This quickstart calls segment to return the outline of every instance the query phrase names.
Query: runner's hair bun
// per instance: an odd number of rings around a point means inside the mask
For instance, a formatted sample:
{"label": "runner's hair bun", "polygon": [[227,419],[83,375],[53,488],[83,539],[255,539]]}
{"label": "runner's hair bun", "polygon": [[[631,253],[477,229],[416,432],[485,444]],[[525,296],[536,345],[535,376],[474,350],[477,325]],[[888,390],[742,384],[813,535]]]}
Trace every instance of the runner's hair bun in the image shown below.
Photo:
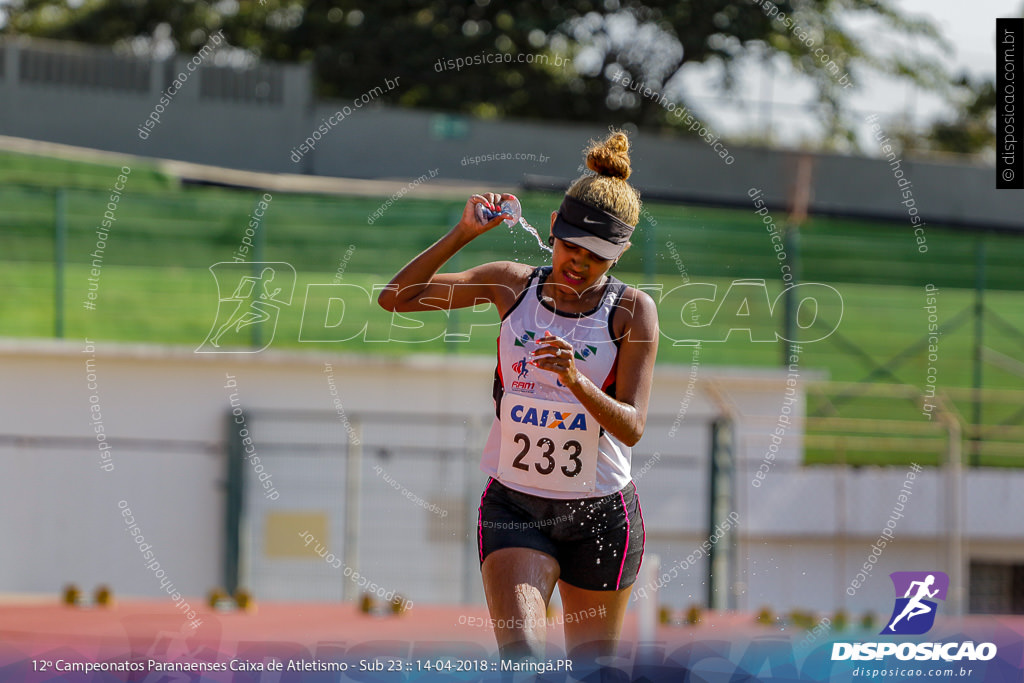
{"label": "runner's hair bun", "polygon": [[594,142],[587,150],[587,166],[599,175],[613,178],[628,179],[631,173],[629,150],[629,140],[625,133],[614,130],[602,142]]}
{"label": "runner's hair bun", "polygon": [[638,192],[627,181],[631,173],[631,165],[629,153],[630,145],[626,132],[612,129],[603,141],[591,141],[585,151],[587,166],[595,173],[585,173],[574,182],[567,191],[566,195],[609,213],[632,226],[636,226],[640,216],[641,206]]}

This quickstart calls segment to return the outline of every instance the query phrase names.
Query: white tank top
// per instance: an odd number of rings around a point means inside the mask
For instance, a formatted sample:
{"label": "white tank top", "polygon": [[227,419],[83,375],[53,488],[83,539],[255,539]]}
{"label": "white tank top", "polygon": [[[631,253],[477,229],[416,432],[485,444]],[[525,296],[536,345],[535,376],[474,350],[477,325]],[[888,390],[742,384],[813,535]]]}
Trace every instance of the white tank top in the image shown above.
{"label": "white tank top", "polygon": [[585,313],[556,312],[549,302],[541,300],[541,286],[552,271],[551,265],[533,270],[526,287],[502,320],[498,340],[498,358],[494,382],[495,417],[482,457],[481,470],[517,491],[546,498],[571,499],[605,496],[619,491],[630,482],[631,448],[606,432],[553,373],[528,364],[530,354],[547,331],[572,343],[577,369],[614,399],[619,346],[613,339],[611,320],[627,285],[611,276],[597,308]]}

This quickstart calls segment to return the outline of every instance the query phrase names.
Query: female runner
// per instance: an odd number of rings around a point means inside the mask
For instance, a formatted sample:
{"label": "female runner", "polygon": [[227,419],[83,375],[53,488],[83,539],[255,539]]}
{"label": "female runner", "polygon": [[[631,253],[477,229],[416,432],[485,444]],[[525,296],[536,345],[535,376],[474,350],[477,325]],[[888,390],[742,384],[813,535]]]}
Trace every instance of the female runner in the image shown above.
{"label": "female runner", "polygon": [[474,238],[502,223],[502,215],[481,224],[476,215],[476,203],[494,210],[507,195],[488,193],[471,196],[456,227],[405,266],[378,299],[388,311],[419,311],[472,306],[482,300],[494,303],[501,317],[494,388],[495,418],[480,466],[489,477],[480,501],[478,539],[483,585],[501,657],[543,659],[546,640],[546,608],[557,582],[563,604],[566,651],[575,657],[613,655],[643,552],[644,530],[636,489],[630,478],[631,449],[644,432],[658,338],[657,312],[652,298],[607,274],[629,245],[640,211],[639,195],[626,181],[630,174],[629,141],[624,133],[614,132],[587,150],[587,167],[596,172],[575,180],[551,220],[552,264],[536,268],[510,261],[490,262],[459,273],[437,273],[448,260]]}

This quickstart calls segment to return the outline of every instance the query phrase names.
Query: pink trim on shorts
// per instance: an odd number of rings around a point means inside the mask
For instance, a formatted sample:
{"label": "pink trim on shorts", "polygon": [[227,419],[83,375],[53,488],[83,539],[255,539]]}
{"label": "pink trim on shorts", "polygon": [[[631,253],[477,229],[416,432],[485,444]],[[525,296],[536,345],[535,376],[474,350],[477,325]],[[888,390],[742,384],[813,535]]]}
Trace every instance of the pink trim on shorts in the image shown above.
{"label": "pink trim on shorts", "polygon": [[490,478],[481,497],[481,504],[478,510],[478,548],[481,564],[484,560],[483,553],[482,526],[482,505],[483,501],[486,496],[490,486],[494,479]]}
{"label": "pink trim on shorts", "polygon": [[626,523],[626,541],[617,581],[615,590],[619,590],[620,585],[625,562],[628,551],[630,534],[630,528],[628,508],[625,503],[624,497],[620,489],[619,493],[622,503],[625,515]]}
{"label": "pink trim on shorts", "polygon": [[[640,517],[642,532],[642,549],[645,548],[646,535],[645,534],[645,525],[642,512],[642,507],[639,502],[639,499],[635,484],[635,482],[631,482],[634,488],[634,494],[637,499],[638,511]],[[640,563],[638,566],[637,574],[639,570],[642,565],[643,557],[642,554]]]}

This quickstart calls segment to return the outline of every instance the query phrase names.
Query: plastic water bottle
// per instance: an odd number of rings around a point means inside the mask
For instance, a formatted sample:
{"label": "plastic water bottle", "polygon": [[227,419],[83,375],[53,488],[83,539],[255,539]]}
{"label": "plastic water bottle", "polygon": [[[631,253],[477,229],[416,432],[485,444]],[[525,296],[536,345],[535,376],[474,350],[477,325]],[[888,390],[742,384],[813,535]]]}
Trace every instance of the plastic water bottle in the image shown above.
{"label": "plastic water bottle", "polygon": [[543,242],[538,233],[522,216],[521,206],[519,201],[514,195],[499,204],[499,211],[493,211],[481,204],[476,204],[476,216],[481,223],[486,223],[498,216],[503,214],[507,217],[503,220],[511,229],[518,223],[525,230],[534,236],[541,250],[549,252],[553,252],[551,248]]}
{"label": "plastic water bottle", "polygon": [[482,223],[486,223],[498,216],[503,214],[507,217],[503,220],[510,228],[520,221],[522,213],[520,203],[516,197],[512,196],[510,198],[501,202],[498,211],[492,211],[483,204],[479,203],[475,205],[477,218]]}

